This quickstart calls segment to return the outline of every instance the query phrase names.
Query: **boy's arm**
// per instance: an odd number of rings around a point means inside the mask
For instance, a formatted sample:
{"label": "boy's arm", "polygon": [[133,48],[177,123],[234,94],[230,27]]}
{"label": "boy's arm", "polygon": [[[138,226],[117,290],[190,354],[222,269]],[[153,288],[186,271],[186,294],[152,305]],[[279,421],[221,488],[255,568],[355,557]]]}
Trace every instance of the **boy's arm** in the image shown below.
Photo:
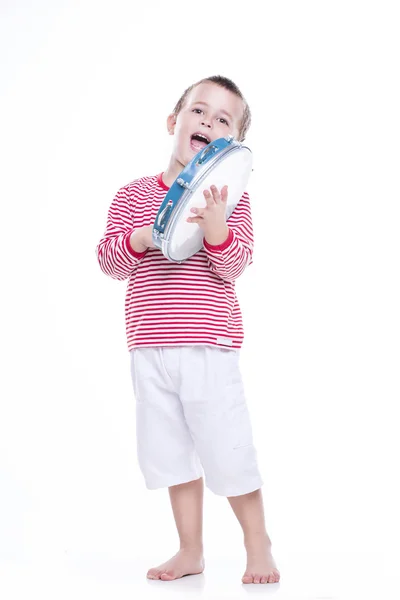
{"label": "boy's arm", "polygon": [[220,277],[225,280],[232,281],[238,278],[252,261],[254,240],[253,235],[253,229],[249,196],[246,192],[242,197],[227,222],[228,230],[227,235],[227,239],[218,245],[212,245],[204,238],[204,248],[208,256],[210,269]]}
{"label": "boy's arm", "polygon": [[[132,236],[136,230],[138,234],[140,230],[134,227],[130,202],[129,191],[127,187],[123,187],[118,191],[111,204],[108,213],[106,229],[104,235],[96,247],[96,254],[101,270],[107,275],[118,280],[123,280],[128,278],[135,270],[145,255],[147,251],[141,243],[139,235]],[[134,250],[131,245],[131,236],[134,245],[137,250],[143,250],[142,252]]]}

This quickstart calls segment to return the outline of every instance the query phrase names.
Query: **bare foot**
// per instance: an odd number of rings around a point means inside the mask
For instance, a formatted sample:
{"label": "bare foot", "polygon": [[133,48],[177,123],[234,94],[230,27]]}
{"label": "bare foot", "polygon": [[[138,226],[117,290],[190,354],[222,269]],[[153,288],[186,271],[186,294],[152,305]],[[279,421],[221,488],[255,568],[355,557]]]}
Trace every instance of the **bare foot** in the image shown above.
{"label": "bare foot", "polygon": [[192,575],[202,573],[204,570],[205,565],[202,553],[197,550],[180,550],[177,554],[168,561],[157,567],[149,570],[147,574],[147,578],[152,579],[160,579],[164,581],[169,581],[177,579],[187,575]]}
{"label": "bare foot", "polygon": [[253,583],[277,583],[280,579],[280,574],[277,568],[271,552],[271,544],[265,539],[255,540],[246,543],[247,557],[247,565],[245,573],[241,581],[246,584]]}

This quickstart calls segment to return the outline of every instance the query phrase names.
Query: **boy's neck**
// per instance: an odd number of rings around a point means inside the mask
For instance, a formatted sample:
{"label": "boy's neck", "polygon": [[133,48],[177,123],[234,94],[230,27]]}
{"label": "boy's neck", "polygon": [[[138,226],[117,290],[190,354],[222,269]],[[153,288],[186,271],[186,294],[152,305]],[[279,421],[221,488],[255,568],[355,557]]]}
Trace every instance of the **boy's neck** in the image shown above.
{"label": "boy's neck", "polygon": [[167,187],[171,187],[175,180],[185,167],[175,159],[172,155],[169,164],[167,168],[164,172],[162,176],[163,181]]}

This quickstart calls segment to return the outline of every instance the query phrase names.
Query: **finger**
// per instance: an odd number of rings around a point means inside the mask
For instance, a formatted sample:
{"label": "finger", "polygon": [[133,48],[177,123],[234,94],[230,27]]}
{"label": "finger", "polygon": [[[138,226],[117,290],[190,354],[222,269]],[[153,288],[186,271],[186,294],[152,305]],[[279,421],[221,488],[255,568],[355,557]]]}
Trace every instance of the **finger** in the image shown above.
{"label": "finger", "polygon": [[189,210],[194,213],[199,217],[203,217],[204,215],[204,209],[201,209],[194,207]]}
{"label": "finger", "polygon": [[222,188],[221,193],[221,201],[224,203],[226,203],[228,198],[228,186],[226,185]]}
{"label": "finger", "polygon": [[202,218],[196,217],[188,217],[186,220],[187,222],[192,223],[198,223],[196,224],[204,223],[204,220]]}
{"label": "finger", "polygon": [[215,201],[212,194],[207,190],[204,190],[203,194],[205,198],[207,206],[213,206],[215,203]]}
{"label": "finger", "polygon": [[213,198],[215,202],[215,203],[219,204],[221,201],[221,197],[220,193],[218,189],[215,185],[213,185],[210,187],[212,194]]}

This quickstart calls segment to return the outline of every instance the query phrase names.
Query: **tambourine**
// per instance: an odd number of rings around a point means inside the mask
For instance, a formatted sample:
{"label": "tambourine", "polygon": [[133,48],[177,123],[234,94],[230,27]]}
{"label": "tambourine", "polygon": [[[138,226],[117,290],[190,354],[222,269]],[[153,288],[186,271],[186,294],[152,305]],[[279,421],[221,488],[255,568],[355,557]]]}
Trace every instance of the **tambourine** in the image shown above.
{"label": "tambourine", "polygon": [[215,140],[199,151],[182,171],[171,186],[160,207],[153,227],[152,234],[154,245],[161,250],[166,258],[173,262],[183,262],[200,250],[203,246],[203,232],[197,224],[187,223],[187,218],[194,215],[189,211],[193,207],[202,208],[206,206],[203,191],[214,185],[220,190],[224,185],[228,185],[228,197],[226,211],[226,219],[228,220],[245,191],[252,169],[252,151],[247,147],[230,136]]}

